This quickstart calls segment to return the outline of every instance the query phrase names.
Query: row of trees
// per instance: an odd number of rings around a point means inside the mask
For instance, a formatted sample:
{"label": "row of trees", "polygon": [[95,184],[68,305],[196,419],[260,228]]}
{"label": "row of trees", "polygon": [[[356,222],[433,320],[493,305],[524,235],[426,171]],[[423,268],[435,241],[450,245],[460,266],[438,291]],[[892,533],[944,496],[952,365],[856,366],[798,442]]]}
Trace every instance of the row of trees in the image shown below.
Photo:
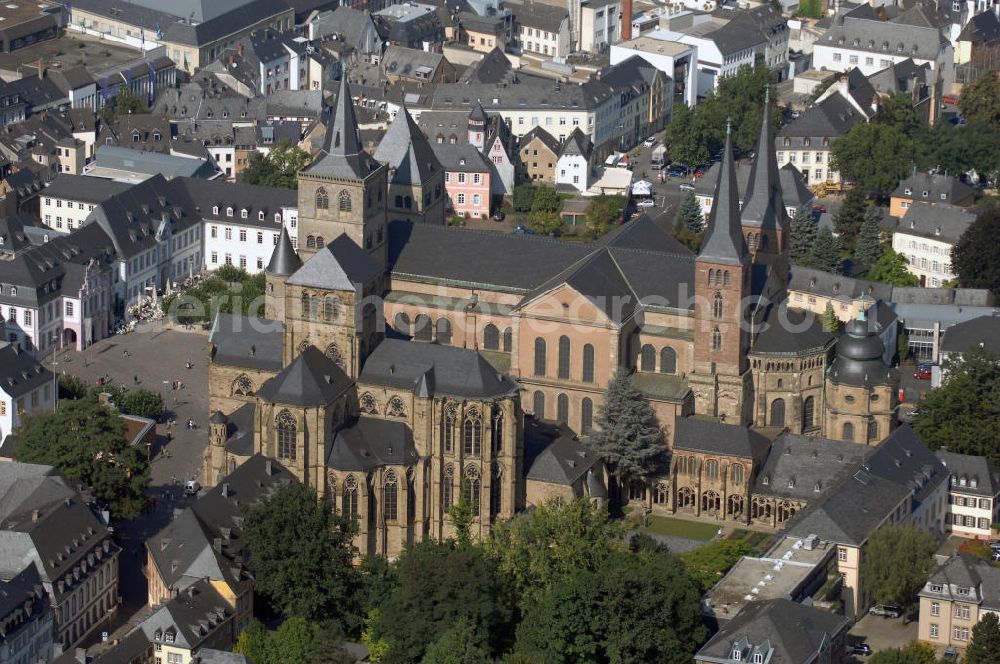
{"label": "row of trees", "polygon": [[263,317],[265,288],[265,275],[263,271],[251,275],[245,269],[226,264],[195,286],[183,291],[177,291],[165,296],[161,301],[161,306],[164,312],[174,317],[182,324],[208,323],[212,321],[217,313]]}
{"label": "row of trees", "polygon": [[[513,191],[513,207],[514,211],[528,214],[527,223],[531,229],[541,234],[558,236],[566,232],[566,227],[560,214],[566,197],[547,184],[519,184]],[[620,221],[628,198],[621,195],[600,195],[591,199],[586,211],[586,229],[591,238],[598,238]]]}

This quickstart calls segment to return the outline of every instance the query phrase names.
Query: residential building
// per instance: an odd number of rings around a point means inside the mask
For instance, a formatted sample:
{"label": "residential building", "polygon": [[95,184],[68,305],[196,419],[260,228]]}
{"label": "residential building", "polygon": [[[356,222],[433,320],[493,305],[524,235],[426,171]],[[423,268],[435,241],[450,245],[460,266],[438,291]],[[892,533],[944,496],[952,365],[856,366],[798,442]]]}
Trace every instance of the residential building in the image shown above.
{"label": "residential building", "polygon": [[33,563],[28,563],[24,569],[11,577],[0,580],[0,620],[5,627],[0,638],[0,661],[20,664],[51,661],[54,655],[54,614],[37,568]]}
{"label": "residential building", "polygon": [[22,349],[14,342],[4,342],[0,349],[0,444],[18,427],[25,416],[35,414],[54,411],[56,403],[56,382],[53,373],[38,363],[30,353]]}
{"label": "residential building", "polygon": [[810,185],[825,182],[840,182],[840,173],[833,169],[831,164],[832,144],[839,137],[847,133],[854,124],[867,121],[866,116],[841,94],[834,94],[810,107],[798,117],[780,128],[775,138],[775,148],[778,165],[791,164],[800,170],[806,183]]}
{"label": "residential building", "polygon": [[119,601],[118,574],[119,549],[107,528],[101,524],[78,494],[49,466],[12,462],[0,464],[0,494],[10,497],[4,504],[0,515],[3,525],[0,536],[6,555],[0,559],[0,578],[11,578],[23,571],[26,563],[35,567],[54,614],[54,641],[65,650],[70,650],[113,617]]}
{"label": "residential building", "polygon": [[580,32],[576,49],[590,53],[606,53],[612,45],[618,43],[621,38],[619,27],[621,22],[622,10],[622,0],[592,0],[579,3],[580,19]]}
{"label": "residential building", "polygon": [[986,613],[1000,613],[1000,569],[987,562],[968,554],[958,554],[939,566],[931,575],[919,593],[920,600],[918,638],[935,646],[953,646],[962,653],[969,644],[973,628]]}
{"label": "residential building", "polygon": [[770,5],[766,4],[748,9],[740,9],[730,6],[717,7],[712,13],[713,17],[728,20],[737,20],[745,28],[755,27],[766,40],[764,47],[758,50],[756,57],[769,69],[776,74],[779,81],[784,79],[787,74],[790,33],[788,22],[779,10]]}
{"label": "residential building", "polygon": [[694,106],[698,99],[698,84],[697,47],[664,38],[663,33],[657,32],[650,35],[644,35],[610,46],[610,64],[615,65],[628,59],[634,55],[639,56],[654,66],[672,81],[672,103],[683,103],[690,107]]}
{"label": "residential building", "polygon": [[386,43],[427,51],[438,51],[444,39],[444,31],[435,7],[431,5],[412,2],[390,5],[373,13],[383,24]]}
{"label": "residential building", "polygon": [[491,210],[491,169],[489,163],[482,153],[470,144],[445,144],[431,143],[431,149],[444,170],[444,184],[447,194],[449,214],[479,218],[489,218]]}
{"label": "residential building", "polygon": [[589,138],[577,127],[569,136],[560,147],[554,175],[556,184],[568,185],[581,192],[585,192],[590,187],[593,168],[593,147]]}
{"label": "residential building", "polygon": [[189,74],[214,60],[227,48],[256,31],[269,28],[279,32],[290,30],[294,23],[294,11],[286,4],[263,0],[239,0],[227,3],[211,2],[207,0],[185,0],[175,3],[157,3],[150,0],[128,0],[112,6],[102,0],[74,0],[63,3],[70,16],[66,24],[76,30],[145,50],[146,45],[166,46],[166,54],[181,68]]}
{"label": "residential building", "polygon": [[369,57],[381,53],[383,40],[369,12],[356,9],[346,5],[342,5],[331,11],[320,11],[307,25],[307,37],[311,40],[320,40],[329,39],[346,42],[362,57]]}
{"label": "residential building", "polygon": [[792,265],[788,290],[790,307],[807,311],[820,315],[826,311],[827,304],[831,304],[840,321],[846,322],[856,317],[859,313],[877,300],[889,301],[893,290],[891,285],[829,273],[821,270]]}
{"label": "residential building", "polygon": [[785,599],[749,602],[735,617],[725,623],[693,657],[697,664],[729,664],[735,662],[746,662],[756,664],[779,661],[785,664],[808,664],[840,662],[845,650],[849,619],[822,609]]}
{"label": "residential building", "polygon": [[974,539],[983,539],[991,537],[994,524],[1000,521],[1000,471],[987,457],[961,454],[949,451],[945,448],[941,448],[935,454],[945,466],[949,474],[948,511],[945,516],[945,529],[958,536]]}
{"label": "residential building", "polygon": [[460,41],[467,44],[472,50],[483,53],[488,53],[497,47],[502,47],[506,44],[507,26],[507,21],[504,16],[489,15],[483,16],[470,12],[463,12],[458,13],[458,18],[460,26]]}
{"label": "residential building", "polygon": [[168,663],[185,664],[200,664],[199,652],[203,648],[228,650],[232,648],[242,627],[237,624],[233,606],[215,583],[206,579],[200,579],[183,590],[161,606],[150,616],[141,622],[137,628],[153,646],[156,657]]}
{"label": "residential building", "polygon": [[454,66],[440,53],[431,52],[394,45],[389,45],[380,61],[380,66],[383,74],[390,82],[435,83],[454,83],[457,78]]}
{"label": "residential building", "polygon": [[[790,219],[801,207],[810,208],[815,197],[813,193],[808,189],[805,179],[799,170],[792,163],[785,163],[778,171],[781,186],[782,200],[786,213]],[[713,183],[717,180],[719,168],[718,163],[714,163],[707,169],[703,175],[694,182],[694,195],[701,207],[703,215],[707,218],[711,211],[715,195]],[[747,163],[739,163],[736,170],[737,182],[742,198],[747,189],[751,174],[751,165]]]}
{"label": "residential building", "polygon": [[618,119],[623,151],[629,146],[638,145],[648,137],[661,130],[670,122],[674,98],[670,79],[653,65],[640,57],[634,56],[603,69],[600,73],[600,80],[618,93],[619,111]]}
{"label": "residential building", "polygon": [[[893,308],[902,322],[910,355],[918,361],[942,362],[952,352],[962,352],[983,340],[988,343],[993,337],[986,332],[977,330],[971,338],[958,331],[951,338],[957,343],[944,345],[944,335],[946,331],[961,324],[970,323],[970,329],[976,329],[970,322],[984,316],[992,316],[1000,312],[996,307],[994,295],[989,290],[918,287],[906,288],[894,287],[891,300]],[[932,385],[937,380],[932,376]]]}
{"label": "residential building", "polygon": [[951,264],[952,250],[963,234],[976,219],[976,210],[943,203],[905,202],[905,214],[895,227],[892,238],[893,249],[908,259],[907,270],[919,278],[920,286],[939,287],[957,278]]}
{"label": "residential building", "polygon": [[561,150],[561,145],[551,134],[541,127],[534,127],[519,140],[518,152],[520,168],[519,179],[532,182],[540,181],[552,185],[556,182],[557,164]]}
{"label": "residential building", "polygon": [[956,79],[958,83],[967,83],[976,81],[985,72],[995,69],[1000,51],[1000,20],[994,6],[993,10],[982,11],[971,18],[965,25],[955,41]]}
{"label": "residential building", "polygon": [[546,59],[557,59],[561,62],[570,52],[570,17],[565,7],[535,2],[527,2],[523,4],[515,4],[509,1],[508,6],[514,14],[515,30],[515,43],[524,55]]}
{"label": "residential building", "polygon": [[954,324],[946,329],[940,342],[940,351],[939,358],[942,363],[949,358],[958,359],[963,355],[979,348],[984,349],[990,352],[1000,353],[1000,337],[997,336],[1000,331],[1000,319],[995,308],[991,314],[983,315]]}
{"label": "residential building", "polygon": [[95,207],[111,196],[122,193],[128,189],[129,185],[118,181],[87,177],[80,175],[60,174],[40,194],[40,216],[45,226],[60,233],[68,233],[81,227]]}
{"label": "residential building", "polygon": [[975,190],[953,176],[936,173],[918,173],[914,171],[913,175],[903,180],[890,196],[889,215],[899,218],[904,217],[910,207],[919,202],[931,206],[948,206],[971,207],[975,201]]}

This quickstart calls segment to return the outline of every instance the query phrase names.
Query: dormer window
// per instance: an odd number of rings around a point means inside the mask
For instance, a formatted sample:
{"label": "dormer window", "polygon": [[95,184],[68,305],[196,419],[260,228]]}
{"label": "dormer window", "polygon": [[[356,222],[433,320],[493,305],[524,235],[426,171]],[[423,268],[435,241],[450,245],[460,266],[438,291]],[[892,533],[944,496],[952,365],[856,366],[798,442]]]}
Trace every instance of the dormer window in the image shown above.
{"label": "dormer window", "polygon": [[10,295],[12,296],[16,296],[17,294],[17,288],[15,287],[11,287],[10,291]]}
{"label": "dormer window", "polygon": [[929,584],[929,590],[932,592],[937,592],[939,593],[943,591],[943,586],[940,584],[935,584],[931,583],[933,584]]}
{"label": "dormer window", "polygon": [[947,200],[947,194],[945,193],[941,193],[940,195],[940,199],[943,200]]}
{"label": "dormer window", "polygon": [[970,589],[967,587],[958,587],[956,586],[955,590],[956,594],[964,596],[968,596],[970,593]]}
{"label": "dormer window", "polygon": [[925,199],[926,198],[929,196],[929,192],[926,190],[925,189],[922,193],[922,195]]}
{"label": "dormer window", "polygon": [[960,478],[959,485],[964,488],[967,484],[967,479],[964,475]]}
{"label": "dormer window", "polygon": [[262,211],[260,211],[258,217],[259,220],[262,221],[265,219],[265,213]]}
{"label": "dormer window", "polygon": [[218,215],[219,213],[219,206],[213,206],[212,210],[213,212],[213,214]]}
{"label": "dormer window", "polygon": [[762,664],[764,659],[763,654],[758,652],[759,653],[754,653],[753,657],[752,658],[753,664]]}
{"label": "dormer window", "polygon": [[912,195],[912,190],[909,188],[905,188],[904,190],[904,194],[907,195]]}
{"label": "dormer window", "polygon": [[731,659],[734,661],[741,661],[742,654],[739,648],[733,648],[731,655]]}
{"label": "dormer window", "polygon": [[226,216],[231,217],[233,216],[233,209],[231,206],[226,208]]}
{"label": "dormer window", "polygon": [[160,132],[156,130],[153,134],[153,137],[154,141],[160,141],[162,136]]}
{"label": "dormer window", "polygon": [[977,488],[978,484],[978,480],[974,477],[975,478],[971,478],[969,482],[969,486],[972,488]]}
{"label": "dormer window", "polygon": [[248,218],[248,210],[244,208],[244,209],[241,210],[241,218],[246,219]]}

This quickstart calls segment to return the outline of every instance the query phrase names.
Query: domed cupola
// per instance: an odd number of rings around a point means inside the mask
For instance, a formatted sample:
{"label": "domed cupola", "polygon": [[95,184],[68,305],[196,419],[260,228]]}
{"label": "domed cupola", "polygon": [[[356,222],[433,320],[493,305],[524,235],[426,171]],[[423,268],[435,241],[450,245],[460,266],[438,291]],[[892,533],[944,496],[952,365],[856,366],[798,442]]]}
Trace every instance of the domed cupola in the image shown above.
{"label": "domed cupola", "polygon": [[880,384],[891,381],[891,369],[883,362],[884,344],[869,321],[863,303],[857,317],[849,322],[836,344],[836,357],[830,368],[829,378],[835,383],[870,384]]}

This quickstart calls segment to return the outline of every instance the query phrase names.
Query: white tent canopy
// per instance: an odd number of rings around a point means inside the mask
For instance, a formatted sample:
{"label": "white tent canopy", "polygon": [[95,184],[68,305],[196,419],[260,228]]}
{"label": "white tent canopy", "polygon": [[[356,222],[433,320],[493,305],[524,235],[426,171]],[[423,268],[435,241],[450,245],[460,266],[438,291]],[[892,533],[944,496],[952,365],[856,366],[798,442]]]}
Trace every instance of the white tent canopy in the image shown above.
{"label": "white tent canopy", "polygon": [[632,194],[635,196],[650,196],[652,193],[652,183],[645,180],[640,180],[632,184]]}

